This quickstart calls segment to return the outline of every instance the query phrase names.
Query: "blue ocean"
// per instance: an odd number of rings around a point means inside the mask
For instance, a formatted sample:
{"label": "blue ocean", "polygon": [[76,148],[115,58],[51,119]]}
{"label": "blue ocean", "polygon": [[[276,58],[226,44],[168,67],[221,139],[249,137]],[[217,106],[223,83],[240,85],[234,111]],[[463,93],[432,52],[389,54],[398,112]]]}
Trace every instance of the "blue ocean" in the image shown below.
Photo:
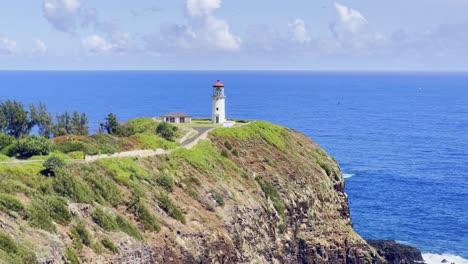
{"label": "blue ocean", "polygon": [[339,161],[344,172],[354,228],[366,239],[393,239],[418,247],[424,252],[468,259],[468,73],[358,73],[296,72],[209,72],[0,72],[0,100],[9,99],[19,100],[26,103],[44,101],[52,113],[77,110],[87,112],[94,131],[109,112],[115,113],[121,121],[138,116],[157,116],[169,111],[183,111],[195,116],[210,116],[212,85],[219,78],[226,86],[228,117],[263,119],[287,126],[302,132],[314,139]]}

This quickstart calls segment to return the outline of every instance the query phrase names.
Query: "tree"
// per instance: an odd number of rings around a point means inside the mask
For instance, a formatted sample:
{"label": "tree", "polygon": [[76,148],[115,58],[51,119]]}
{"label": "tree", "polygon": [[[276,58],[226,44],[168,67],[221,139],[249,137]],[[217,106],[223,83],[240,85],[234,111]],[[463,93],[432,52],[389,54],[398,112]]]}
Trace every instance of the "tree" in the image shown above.
{"label": "tree", "polygon": [[58,170],[63,168],[66,166],[66,162],[61,158],[55,155],[51,155],[43,164],[43,165],[45,168],[47,173],[52,175],[54,176],[57,171]]}
{"label": "tree", "polygon": [[54,136],[60,136],[67,135],[72,133],[72,127],[71,118],[68,112],[66,112],[62,114],[56,114],[57,123],[56,123],[54,131]]}
{"label": "tree", "polygon": [[166,122],[160,122],[156,129],[156,133],[167,140],[172,141],[174,141],[174,138],[178,129],[177,127]]}
{"label": "tree", "polygon": [[28,158],[37,155],[48,155],[51,150],[51,144],[46,138],[33,135],[15,140],[13,147],[11,150],[10,156],[17,156],[21,158]]}
{"label": "tree", "polygon": [[106,120],[105,123],[101,123],[100,125],[102,129],[103,130],[109,134],[114,135],[115,133],[116,135],[119,130],[119,125],[116,114],[110,113],[109,113],[105,120]]}
{"label": "tree", "polygon": [[75,111],[71,119],[71,134],[79,135],[80,125],[80,116],[77,111]]}
{"label": "tree", "polygon": [[78,134],[81,135],[88,135],[89,133],[88,119],[86,114],[84,113],[82,113],[80,118],[79,129]]}
{"label": "tree", "polygon": [[40,102],[38,107],[37,108],[34,104],[30,104],[30,116],[32,124],[32,126],[36,126],[38,127],[38,131],[41,136],[48,138],[50,138],[54,131],[54,124],[53,119],[51,114],[47,112],[47,108],[45,104],[41,102]]}
{"label": "tree", "polygon": [[0,109],[1,115],[0,122],[3,122],[4,124],[3,130],[10,135],[15,136],[13,137],[18,138],[24,135],[28,135],[32,128],[33,124],[30,120],[26,111],[23,104],[19,102],[15,101],[8,100],[0,103]]}

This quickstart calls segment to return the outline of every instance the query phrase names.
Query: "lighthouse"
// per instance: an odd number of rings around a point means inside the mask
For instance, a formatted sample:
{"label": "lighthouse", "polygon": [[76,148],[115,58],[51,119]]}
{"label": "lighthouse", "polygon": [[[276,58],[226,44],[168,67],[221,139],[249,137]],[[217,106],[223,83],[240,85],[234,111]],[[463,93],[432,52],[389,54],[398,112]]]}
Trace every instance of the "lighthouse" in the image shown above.
{"label": "lighthouse", "polygon": [[216,124],[222,124],[226,121],[225,102],[226,96],[225,98],[224,91],[224,84],[223,84],[218,80],[213,86],[212,107],[212,122]]}

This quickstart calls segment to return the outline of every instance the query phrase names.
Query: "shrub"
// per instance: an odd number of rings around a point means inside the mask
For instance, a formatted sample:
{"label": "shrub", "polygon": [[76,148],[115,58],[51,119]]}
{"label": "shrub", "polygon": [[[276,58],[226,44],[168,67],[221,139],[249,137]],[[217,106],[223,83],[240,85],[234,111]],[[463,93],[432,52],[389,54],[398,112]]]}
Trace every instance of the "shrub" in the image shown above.
{"label": "shrub", "polygon": [[[35,254],[30,250],[22,246],[17,244],[7,233],[0,232],[0,253],[7,254],[4,256],[8,262],[6,263],[19,264],[33,264],[37,263],[37,259]],[[0,262],[2,260],[0,255]]]}
{"label": "shrub", "polygon": [[17,156],[20,158],[28,158],[37,155],[48,155],[51,150],[51,145],[49,141],[45,138],[32,135],[26,137],[15,140],[13,147],[10,152],[10,156]]}
{"label": "shrub", "polygon": [[174,141],[174,138],[178,129],[177,127],[169,123],[165,122],[160,122],[156,129],[156,133],[167,140],[172,141]]}
{"label": "shrub", "polygon": [[233,148],[233,146],[229,143],[231,142],[225,141],[224,146],[225,144],[225,146],[228,150],[232,150]]}
{"label": "shrub", "polygon": [[89,184],[96,194],[102,201],[102,203],[108,203],[113,206],[117,206],[121,201],[122,197],[121,196],[121,192],[119,188],[116,183],[107,177],[108,176],[102,175],[97,176],[95,175],[89,175],[89,174],[85,176],[85,179]]}
{"label": "shrub", "polygon": [[154,215],[150,212],[141,198],[137,196],[134,196],[129,207],[129,208],[137,217],[143,229],[152,232],[154,231],[159,232],[160,228],[159,224]]}
{"label": "shrub", "polygon": [[285,212],[286,208],[282,202],[279,194],[275,187],[270,183],[265,181],[259,177],[257,176],[255,179],[259,184],[267,199],[270,199],[273,203],[274,208],[283,220],[284,221],[286,221],[286,217]]}
{"label": "shrub", "polygon": [[83,244],[89,247],[91,246],[92,242],[92,238],[90,233],[82,222],[80,222],[70,228],[70,230],[72,233],[74,242],[78,245],[78,249],[81,249]]}
{"label": "shrub", "polygon": [[66,248],[64,255],[64,257],[69,263],[74,264],[80,264],[80,262],[77,255],[76,254],[71,248]]}
{"label": "shrub", "polygon": [[53,188],[55,192],[61,196],[68,197],[74,201],[82,203],[91,203],[95,200],[95,196],[92,190],[83,181],[78,178],[71,176],[67,174],[61,174],[54,178],[53,184]]}
{"label": "shrub", "polygon": [[113,253],[115,254],[119,253],[119,249],[118,248],[109,238],[106,237],[101,240],[101,244],[107,249]]}
{"label": "shrub", "polygon": [[185,217],[181,211],[177,207],[173,202],[168,195],[164,194],[160,194],[157,198],[159,207],[165,211],[169,216],[179,221],[184,224],[186,223]]}
{"label": "shrub", "polygon": [[213,198],[217,203],[219,206],[223,207],[225,204],[223,196],[214,190],[212,190],[211,193],[213,197]]}
{"label": "shrub", "polygon": [[101,208],[97,208],[93,211],[92,215],[94,222],[102,228],[107,231],[117,231],[119,230],[139,240],[144,240],[138,229],[120,215],[116,215],[111,212],[107,212]]}
{"label": "shrub", "polygon": [[229,156],[228,153],[224,148],[221,152],[221,156],[225,157],[226,158],[230,157]]}
{"label": "shrub", "polygon": [[6,252],[8,254],[14,254],[18,253],[19,249],[18,245],[16,243],[8,234],[1,232],[0,233],[0,250],[2,250]]}
{"label": "shrub", "polygon": [[57,171],[58,170],[63,168],[66,166],[66,162],[61,158],[55,155],[51,155],[43,164],[43,165],[48,173],[50,173],[54,176]]}
{"label": "shrub", "polygon": [[13,136],[2,133],[0,133],[0,149],[4,149],[6,147],[10,145],[14,142],[14,138]]}
{"label": "shrub", "polygon": [[1,210],[7,213],[10,213],[11,211],[19,213],[23,212],[25,208],[21,201],[15,197],[11,195],[5,194],[0,194],[0,210]]}
{"label": "shrub", "polygon": [[92,213],[92,217],[94,222],[102,228],[107,231],[114,231],[118,230],[119,227],[116,221],[115,216],[113,213],[107,212],[103,209],[101,208],[96,208]]}
{"label": "shrub", "polygon": [[117,215],[116,220],[116,222],[120,230],[125,233],[133,237],[138,240],[143,240],[143,237],[136,227],[132,224],[126,220],[126,219],[119,215]]}
{"label": "shrub", "polygon": [[71,222],[72,216],[68,209],[67,204],[62,198],[54,196],[45,196],[41,201],[44,206],[44,207],[48,212],[50,216],[53,219],[58,223],[63,225],[67,225]]}
{"label": "shrub", "polygon": [[52,222],[52,219],[43,204],[36,200],[32,200],[30,207],[28,209],[28,218],[30,222],[31,226],[45,230],[46,231],[53,232],[57,231],[55,226]]}
{"label": "shrub", "polygon": [[74,227],[70,227],[71,238],[72,238],[74,248],[78,250],[82,250],[83,248],[83,244],[81,240],[80,234],[78,232]]}
{"label": "shrub", "polygon": [[317,160],[317,164],[325,171],[328,176],[331,176],[333,172],[333,170],[330,166],[330,165],[321,160]]}
{"label": "shrub", "polygon": [[163,175],[159,177],[158,177],[156,181],[157,185],[161,187],[167,191],[169,192],[173,192],[174,188],[174,181],[172,177],[168,175]]}
{"label": "shrub", "polygon": [[239,157],[239,154],[237,149],[233,149],[232,152],[232,153],[234,156]]}
{"label": "shrub", "polygon": [[[131,135],[139,133],[154,133],[154,129],[157,127],[157,123],[150,117],[138,117],[140,118],[136,118],[129,120],[125,125],[121,126],[124,127],[129,131],[131,131]],[[128,136],[130,135],[125,135]]]}

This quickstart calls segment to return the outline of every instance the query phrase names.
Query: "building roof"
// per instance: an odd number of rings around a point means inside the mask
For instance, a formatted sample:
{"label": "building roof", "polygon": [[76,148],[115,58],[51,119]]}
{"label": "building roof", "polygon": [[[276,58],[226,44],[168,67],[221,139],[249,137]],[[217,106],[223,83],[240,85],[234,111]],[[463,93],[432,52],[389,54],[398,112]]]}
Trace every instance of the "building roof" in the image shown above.
{"label": "building roof", "polygon": [[192,117],[192,116],[187,114],[183,112],[170,112],[161,116],[164,117]]}
{"label": "building roof", "polygon": [[215,87],[225,87],[223,83],[220,82],[220,80],[216,80],[218,81],[212,86]]}

